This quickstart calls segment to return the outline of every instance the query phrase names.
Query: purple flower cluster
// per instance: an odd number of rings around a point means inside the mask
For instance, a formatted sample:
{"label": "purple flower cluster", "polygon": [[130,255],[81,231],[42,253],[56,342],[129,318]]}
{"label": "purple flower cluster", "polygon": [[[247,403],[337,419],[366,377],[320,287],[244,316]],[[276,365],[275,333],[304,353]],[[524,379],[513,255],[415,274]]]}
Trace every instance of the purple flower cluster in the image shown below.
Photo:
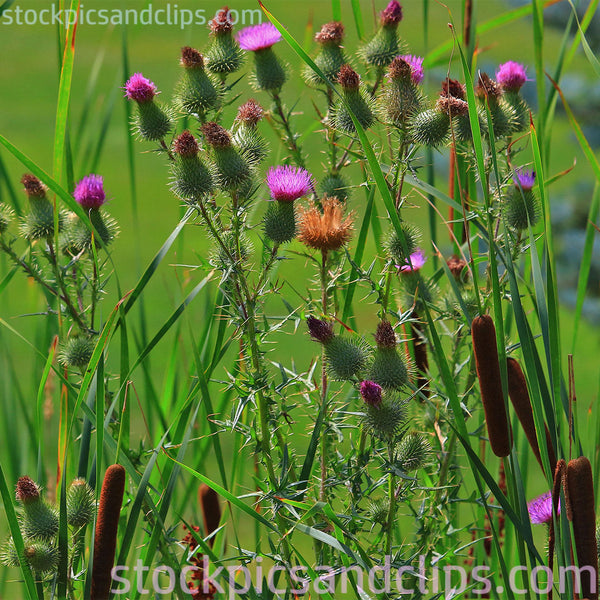
{"label": "purple flower cluster", "polygon": [[402,55],[398,57],[407,62],[411,69],[411,76],[412,82],[416,85],[420,84],[424,78],[423,61],[423,57],[412,55]]}
{"label": "purple flower cluster", "polygon": [[136,73],[130,77],[125,86],[126,97],[131,100],[142,103],[151,101],[158,92],[156,85],[150,80],[143,76],[142,73]]}
{"label": "purple flower cluster", "polygon": [[267,174],[267,184],[270,190],[272,200],[283,202],[292,202],[306,195],[312,190],[313,184],[313,177],[309,172],[302,168],[285,165],[270,168]]}
{"label": "purple flower cluster", "polygon": [[75,199],[83,208],[88,210],[100,208],[106,201],[106,195],[103,186],[103,177],[99,175],[91,174],[85,177],[77,183],[73,195]]}
{"label": "purple flower cluster", "polygon": [[[532,524],[546,524],[551,522],[553,517],[552,514],[553,510],[552,497],[550,490],[528,503],[528,510]],[[558,509],[558,514],[560,514],[560,503]]]}
{"label": "purple flower cluster", "polygon": [[409,260],[406,264],[400,265],[396,265],[401,273],[407,273],[416,272],[420,270],[424,265],[427,259],[422,249],[418,248],[415,252],[410,255]]}
{"label": "purple flower cluster", "polygon": [[524,85],[527,80],[526,69],[522,64],[513,61],[509,61],[500,65],[499,66],[496,72],[496,79],[498,84],[504,89],[510,91],[517,91]]}
{"label": "purple flower cluster", "polygon": [[536,174],[534,170],[528,171],[521,168],[516,168],[515,173],[516,177],[513,180],[515,186],[521,188],[525,191],[528,191],[532,189],[535,183],[535,178]]}
{"label": "purple flower cluster", "polygon": [[241,48],[248,51],[257,51],[272,47],[273,45],[281,40],[281,34],[274,25],[269,22],[265,22],[257,25],[247,27],[243,29],[237,34],[236,38]]}

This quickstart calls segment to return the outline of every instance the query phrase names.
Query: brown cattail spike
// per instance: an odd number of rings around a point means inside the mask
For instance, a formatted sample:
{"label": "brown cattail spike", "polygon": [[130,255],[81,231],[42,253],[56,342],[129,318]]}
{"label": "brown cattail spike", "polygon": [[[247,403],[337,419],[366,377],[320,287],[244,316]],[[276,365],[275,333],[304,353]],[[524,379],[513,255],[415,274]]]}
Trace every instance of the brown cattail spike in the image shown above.
{"label": "brown cattail spike", "polygon": [[[536,432],[532,409],[526,381],[524,374],[518,362],[512,358],[507,358],[508,384],[508,388],[509,396],[515,411],[531,447],[539,464],[543,468]],[[548,429],[545,426],[545,435],[548,454],[552,473],[554,473],[556,466],[556,457]]]}
{"label": "brown cattail spike", "polygon": [[579,567],[591,567],[594,573],[589,573],[587,569],[580,571],[581,589],[580,595],[591,600],[598,600],[598,564],[597,543],[595,533],[596,522],[594,496],[594,488],[591,465],[588,459],[583,456],[569,461],[567,468],[567,476],[568,494],[572,511],[574,537],[578,563]]}
{"label": "brown cattail spike", "polygon": [[121,465],[113,464],[106,471],[101,490],[95,534],[91,589],[90,600],[108,600],[110,593],[112,580],[111,571],[113,567],[116,548],[119,517],[123,499],[126,477],[125,470]]}
{"label": "brown cattail spike", "polygon": [[424,338],[422,324],[420,321],[411,321],[411,327],[413,339],[413,346],[415,365],[415,369],[417,373],[417,386],[425,397],[429,397],[428,379],[427,374],[429,367],[427,349],[427,344]]}
{"label": "brown cattail spike", "polygon": [[[208,536],[218,529],[221,518],[221,509],[218,494],[206,484],[202,484],[199,488],[198,493],[198,497],[202,512],[204,524],[205,535]],[[211,538],[209,542],[211,548],[214,543],[214,538]]]}
{"label": "brown cattail spike", "polygon": [[472,325],[472,337],[477,376],[480,384],[481,395],[484,408],[489,440],[494,454],[499,457],[505,457],[510,453],[511,445],[507,415],[503,397],[498,355],[496,343],[496,335],[495,328],[492,318],[488,315],[474,317]]}

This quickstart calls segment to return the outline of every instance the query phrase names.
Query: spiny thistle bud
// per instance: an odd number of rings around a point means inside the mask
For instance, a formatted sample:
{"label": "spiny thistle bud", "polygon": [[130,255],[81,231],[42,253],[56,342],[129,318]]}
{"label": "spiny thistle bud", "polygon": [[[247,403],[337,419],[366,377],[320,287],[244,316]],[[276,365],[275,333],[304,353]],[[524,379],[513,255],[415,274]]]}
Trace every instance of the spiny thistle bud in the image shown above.
{"label": "spiny thistle bud", "polygon": [[[221,518],[221,511],[218,494],[211,488],[205,484],[202,484],[199,488],[198,493],[198,497],[203,517],[205,535],[209,536],[218,529]],[[214,542],[214,538],[210,539],[209,544],[212,548]]]}
{"label": "spiny thistle bud", "polygon": [[321,202],[322,211],[312,202],[308,209],[301,208],[299,218],[299,234],[298,239],[308,247],[323,251],[333,251],[338,250],[348,243],[351,237],[354,216],[353,212],[344,217],[344,205],[335,198],[324,197]]}
{"label": "spiny thistle bud", "polygon": [[414,142],[421,145],[432,147],[437,147],[444,144],[448,141],[450,128],[450,118],[446,112],[438,109],[429,109],[417,114],[414,118],[411,128],[411,136]]}
{"label": "spiny thistle bud", "polygon": [[206,54],[206,64],[209,71],[213,73],[218,74],[223,78],[228,74],[238,71],[243,61],[243,53],[239,45],[232,35],[233,27],[230,12],[227,6],[217,12],[216,16],[209,23],[211,31],[212,42]]}
{"label": "spiny thistle bud", "polygon": [[527,80],[526,68],[522,65],[513,61],[509,61],[500,65],[496,72],[496,79],[504,93],[503,100],[512,108],[511,132],[520,132],[526,130],[529,125],[530,117],[530,108],[520,94],[520,90]]}
{"label": "spiny thistle bud", "polygon": [[328,369],[331,377],[336,380],[350,380],[358,376],[367,366],[371,351],[370,347],[363,340],[340,336],[335,336],[324,344],[325,348],[325,355]]}
{"label": "spiny thistle bud", "polygon": [[384,527],[386,526],[389,513],[389,500],[386,498],[381,498],[374,501],[370,501],[367,508],[368,519],[371,523],[378,524]]}
{"label": "spiny thistle bud", "polygon": [[158,93],[156,86],[153,82],[146,78],[140,73],[134,73],[125,85],[126,97],[131,100],[136,102],[138,111],[133,123],[139,137],[147,141],[156,141],[161,140],[173,129],[173,120],[169,111],[154,101],[154,98]]}
{"label": "spiny thistle bud", "polygon": [[187,202],[200,202],[212,191],[214,185],[210,171],[199,158],[199,144],[189,130],[185,130],[175,140],[173,146],[174,160],[171,167],[171,189],[176,196]]}
{"label": "spiny thistle bud", "polygon": [[113,566],[116,548],[118,525],[123,498],[126,478],[125,470],[121,465],[115,464],[107,468],[104,478],[101,491],[95,532],[91,587],[91,600],[108,600],[110,593],[112,578],[111,573]]}
{"label": "spiny thistle bud", "polygon": [[411,254],[405,262],[395,265],[401,277],[401,282],[407,297],[407,302],[414,306],[414,310],[417,314],[422,310],[423,304],[429,304],[438,293],[438,289],[433,282],[424,278],[421,273],[421,270],[425,264],[427,259],[423,251],[418,247],[415,252]]}
{"label": "spiny thistle bud", "polygon": [[360,55],[366,64],[381,69],[387,67],[400,52],[400,44],[397,32],[398,25],[402,19],[402,9],[400,4],[395,0],[391,0],[386,8],[381,14],[380,20],[381,26],[370,41],[360,49]]}
{"label": "spiny thistle bud", "polygon": [[376,408],[381,404],[382,400],[382,387],[374,381],[365,380],[360,383],[360,394],[363,400],[367,405],[372,406]]}
{"label": "spiny thistle bud", "polygon": [[95,501],[94,492],[84,479],[75,479],[71,484],[67,492],[66,504],[67,506],[67,520],[70,525],[76,528],[80,528],[88,524],[93,520],[95,509]]}
{"label": "spiny thistle bud", "polygon": [[495,455],[499,457],[504,457],[510,454],[511,444],[508,419],[504,402],[496,341],[496,333],[493,319],[488,315],[484,315],[474,318],[472,324],[472,338],[477,376],[479,380],[482,399],[490,444]]}
{"label": "spiny thistle bud", "polygon": [[[323,73],[328,80],[332,82],[336,81],[341,68],[347,61],[343,48],[341,45],[344,35],[344,25],[340,22],[335,21],[324,24],[319,32],[315,35],[315,39],[320,45],[320,50],[314,60],[315,63]],[[310,85],[325,85],[320,76],[308,66],[304,70],[303,75],[306,82]]]}
{"label": "spiny thistle bud", "polygon": [[36,573],[43,573],[57,570],[60,555],[58,549],[47,542],[43,541],[36,541],[32,543],[26,543],[24,553],[27,562]]}
{"label": "spiny thistle bud", "polygon": [[397,448],[397,460],[402,471],[409,473],[417,470],[424,466],[431,451],[431,447],[423,435],[417,432],[410,432],[404,435]]}
{"label": "spiny thistle bud", "polygon": [[378,324],[375,336],[375,340],[376,344],[379,349],[392,349],[396,348],[397,342],[396,335],[392,326],[388,321],[382,321]]}
{"label": "spiny thistle bud", "polygon": [[273,202],[268,207],[263,220],[264,234],[272,241],[277,244],[280,244],[288,242],[295,238],[297,232],[296,215],[296,211],[293,202]]}
{"label": "spiny thistle bud", "polygon": [[383,394],[382,402],[377,406],[365,405],[365,411],[362,418],[364,429],[372,436],[388,442],[393,442],[396,437],[401,433],[406,421],[406,402],[399,399],[395,394]]}
{"label": "spiny thistle bud", "polygon": [[398,127],[403,128],[407,125],[408,119],[418,112],[422,103],[422,95],[418,86],[422,81],[424,76],[422,66],[423,58],[410,55],[396,56],[388,68],[388,78],[389,84],[381,98],[381,106],[384,117],[390,122]]}
{"label": "spiny thistle bud", "polygon": [[70,368],[74,368],[82,371],[86,368],[93,353],[95,345],[95,338],[85,335],[73,335],[67,339],[61,347],[58,354],[58,360],[64,366]]}
{"label": "spiny thistle bud", "polygon": [[349,189],[349,185],[345,178],[340,175],[328,175],[320,182],[320,189],[323,196],[334,196],[342,202],[346,202],[350,196]]}
{"label": "spiny thistle bud", "polygon": [[20,564],[19,556],[15,546],[14,541],[11,536],[7,541],[2,547],[0,551],[0,563],[6,566],[11,567],[18,567]]}
{"label": "spiny thistle bud", "polygon": [[[46,196],[46,187],[36,176],[29,174],[24,174],[21,181],[24,187],[24,191],[27,196],[29,201],[30,211],[24,218],[20,228],[22,234],[27,240],[32,241],[44,238],[51,239],[54,235],[54,208],[52,204]],[[64,223],[64,214],[60,211],[58,217],[59,232],[62,230]]]}
{"label": "spiny thistle bud", "polygon": [[369,377],[384,388],[389,388],[398,390],[403,388],[408,382],[408,371],[405,362],[395,348],[378,347],[374,352],[373,360],[369,370]]}
{"label": "spiny thistle bud", "polygon": [[10,207],[3,203],[0,203],[0,235],[6,232],[14,215],[14,211]]}
{"label": "spiny thistle bud", "polygon": [[24,510],[23,527],[23,532],[26,537],[37,539],[48,540],[54,537],[58,531],[59,521],[56,510],[45,502],[40,495],[40,488],[30,477],[25,476],[18,479],[17,486],[16,497],[23,505]]}
{"label": "spiny thistle bud", "polygon": [[[507,358],[508,388],[509,397],[529,443],[534,454],[541,468],[542,463],[530,398],[525,377],[519,363],[513,358]],[[557,462],[549,431],[545,425],[545,436],[551,471],[552,473],[555,471]]]}
{"label": "spiny thistle bud", "polygon": [[264,110],[255,100],[251,99],[239,107],[237,117],[233,127],[235,127],[232,139],[235,146],[254,163],[258,163],[265,159],[268,152],[268,145],[266,141],[258,132],[257,125],[264,115]]}
{"label": "spiny thistle bud", "polygon": [[323,344],[326,344],[332,340],[335,336],[333,329],[333,324],[327,321],[311,316],[306,318],[310,336],[313,340]]}
{"label": "spiny thistle bud", "polygon": [[220,187],[225,190],[234,190],[238,189],[249,181],[251,177],[250,166],[247,161],[233,146],[229,132],[215,122],[210,122],[203,125],[201,129],[207,144],[212,147],[214,160],[217,173],[217,179]]}
{"label": "spiny thistle bud", "polygon": [[[594,485],[590,461],[586,457],[582,456],[576,459],[570,460],[567,466],[568,495],[572,513],[573,531],[578,564],[580,568],[581,596],[593,600],[598,600],[598,552],[595,534],[596,519],[595,514]],[[591,567],[592,573],[582,567]]]}
{"label": "spiny thistle bud", "polygon": [[516,169],[513,184],[509,186],[509,190],[503,200],[503,212],[509,226],[519,231],[527,229],[530,224],[533,228],[540,219],[540,206],[533,189],[535,182],[535,172],[521,169]]}
{"label": "spiny thistle bud", "polygon": [[512,107],[502,100],[502,90],[500,86],[485,73],[481,73],[478,80],[478,84],[475,89],[475,93],[483,105],[487,104],[491,116],[494,136],[499,139],[510,134],[512,130],[512,124],[515,118],[514,111]]}
{"label": "spiny thistle bud", "polygon": [[373,109],[373,100],[361,89],[360,82],[360,75],[346,64],[341,67],[338,77],[338,81],[342,89],[342,95],[345,101],[338,100],[332,110],[331,118],[333,126],[340,131],[347,133],[355,133],[356,129],[351,114],[355,117],[362,127],[366,129],[372,126],[375,120],[375,115]]}
{"label": "spiny thistle bud", "polygon": [[258,102],[253,99],[250,99],[238,108],[237,121],[242,124],[249,127],[256,127],[259,122],[261,121],[264,116],[264,110]]}
{"label": "spiny thistle bud", "polygon": [[399,233],[394,229],[388,239],[385,246],[390,257],[398,264],[407,263],[411,255],[417,250],[420,236],[418,228],[402,220]]}
{"label": "spiny thistle bud", "polygon": [[213,80],[205,71],[204,58],[198,51],[190,47],[184,47],[181,51],[180,63],[183,67],[183,72],[175,90],[175,101],[181,111],[195,116],[204,122],[206,112],[219,108],[221,101],[220,94]]}
{"label": "spiny thistle bud", "polygon": [[244,28],[237,34],[237,41],[243,50],[253,52],[255,66],[254,73],[254,84],[256,88],[277,94],[287,79],[286,72],[271,47],[281,40],[281,34],[274,25],[269,22],[259,24]]}

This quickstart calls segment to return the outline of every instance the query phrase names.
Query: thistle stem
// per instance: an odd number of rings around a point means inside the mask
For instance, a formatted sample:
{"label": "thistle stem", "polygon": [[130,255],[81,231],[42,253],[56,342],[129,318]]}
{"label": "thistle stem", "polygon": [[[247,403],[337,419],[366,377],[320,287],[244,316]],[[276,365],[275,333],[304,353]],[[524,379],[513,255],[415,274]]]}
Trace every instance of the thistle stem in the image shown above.
{"label": "thistle stem", "polygon": [[[326,491],[325,487],[327,478],[327,407],[328,381],[325,360],[325,352],[323,348],[322,353],[321,392],[321,401],[324,411],[324,425],[321,434],[321,480],[319,498],[321,502],[326,502]],[[327,314],[328,305],[327,290],[328,285],[327,260],[327,250],[323,248],[321,255],[320,275],[321,289],[321,301],[323,315]]]}
{"label": "thistle stem", "polygon": [[300,148],[297,143],[294,135],[291,129],[289,121],[286,116],[283,107],[279,94],[273,92],[272,96],[278,117],[283,128],[287,139],[287,143],[297,165],[302,168],[306,168],[305,162]]}
{"label": "thistle stem", "polygon": [[[396,482],[395,475],[390,471],[388,483],[388,500],[389,504],[388,509],[388,513],[386,523],[386,542],[385,555],[391,555],[392,546],[393,540],[394,524],[396,504],[396,493],[395,495]],[[388,450],[390,463],[393,463],[394,456],[393,447],[391,443],[388,446]]]}

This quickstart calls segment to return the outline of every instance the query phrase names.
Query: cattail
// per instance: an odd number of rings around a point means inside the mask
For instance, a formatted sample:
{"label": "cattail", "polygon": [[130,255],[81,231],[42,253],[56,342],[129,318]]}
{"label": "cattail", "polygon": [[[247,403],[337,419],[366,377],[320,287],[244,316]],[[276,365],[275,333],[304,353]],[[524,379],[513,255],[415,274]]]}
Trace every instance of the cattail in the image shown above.
{"label": "cattail", "polygon": [[101,492],[95,534],[91,590],[91,600],[108,600],[110,593],[112,579],[111,572],[113,566],[116,548],[118,525],[123,498],[126,478],[125,470],[121,465],[115,464],[108,467],[105,474]]}
{"label": "cattail", "polygon": [[[570,460],[567,466],[567,479],[568,493],[572,516],[573,530],[578,563],[580,568],[581,590],[581,595],[593,600],[598,600],[598,564],[597,545],[595,533],[596,519],[595,515],[594,488],[591,464],[586,457],[582,456],[576,459]],[[594,572],[593,576],[586,570],[582,567],[591,567]]]}
{"label": "cattail", "polygon": [[482,400],[484,408],[489,440],[494,454],[499,457],[505,457],[510,453],[511,445],[507,415],[503,397],[498,355],[496,343],[496,335],[495,328],[492,318],[488,315],[483,315],[475,318],[472,323],[472,336],[477,375],[479,380]]}
{"label": "cattail", "polygon": [[[206,484],[202,484],[199,488],[198,493],[198,497],[202,512],[204,524],[205,535],[209,536],[218,529],[221,518],[221,511],[218,494]],[[211,548],[214,543],[214,538],[211,538],[209,542]]]}
{"label": "cattail", "polygon": [[413,338],[413,346],[415,363],[415,367],[417,374],[417,386],[425,397],[429,397],[428,380],[427,374],[429,367],[427,348],[427,344],[424,338],[422,324],[419,320],[411,322],[411,327]]}
{"label": "cattail", "polygon": [[[539,464],[543,469],[541,458],[535,427],[529,393],[528,392],[526,380],[519,363],[513,358],[507,358],[508,384],[508,390],[510,399],[526,436]],[[545,426],[545,433],[548,455],[552,472],[554,472],[556,467],[556,457],[548,429]]]}

